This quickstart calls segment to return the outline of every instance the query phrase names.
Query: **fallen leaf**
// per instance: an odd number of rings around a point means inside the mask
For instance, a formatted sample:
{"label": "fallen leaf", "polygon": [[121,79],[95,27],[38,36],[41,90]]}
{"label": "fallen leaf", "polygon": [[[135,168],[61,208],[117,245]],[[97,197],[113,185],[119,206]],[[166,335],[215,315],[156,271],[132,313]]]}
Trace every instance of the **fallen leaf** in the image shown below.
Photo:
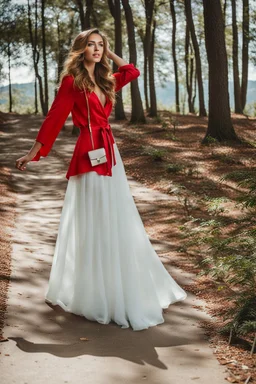
{"label": "fallen leaf", "polygon": [[80,340],[83,341],[89,341],[89,339],[85,337],[80,337]]}
{"label": "fallen leaf", "polygon": [[237,381],[234,377],[230,377],[230,376],[226,378],[227,381],[231,383],[238,383],[238,379]]}
{"label": "fallen leaf", "polygon": [[225,365],[229,363],[227,361],[223,359],[220,359],[218,360],[221,365]]}

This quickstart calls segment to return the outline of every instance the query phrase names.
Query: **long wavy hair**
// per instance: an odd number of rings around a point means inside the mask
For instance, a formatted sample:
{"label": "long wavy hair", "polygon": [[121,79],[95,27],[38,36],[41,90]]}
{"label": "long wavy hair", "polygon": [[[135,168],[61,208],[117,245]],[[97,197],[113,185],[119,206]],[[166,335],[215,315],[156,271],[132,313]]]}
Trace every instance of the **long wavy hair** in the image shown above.
{"label": "long wavy hair", "polygon": [[114,105],[115,101],[115,80],[106,54],[107,50],[107,39],[105,35],[96,28],[95,28],[84,31],[82,31],[74,40],[64,64],[63,70],[60,76],[60,84],[65,75],[72,75],[74,79],[74,85],[82,90],[85,88],[92,92],[95,86],[93,82],[90,77],[88,72],[84,65],[84,52],[90,35],[94,33],[100,35],[103,41],[103,54],[100,62],[95,64],[95,80],[97,84],[110,100]]}

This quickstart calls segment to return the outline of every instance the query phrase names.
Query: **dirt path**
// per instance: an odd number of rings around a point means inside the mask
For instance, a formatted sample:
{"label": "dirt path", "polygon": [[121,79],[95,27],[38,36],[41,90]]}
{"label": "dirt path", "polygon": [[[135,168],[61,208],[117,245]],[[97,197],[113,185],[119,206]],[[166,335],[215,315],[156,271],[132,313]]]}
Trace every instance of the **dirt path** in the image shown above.
{"label": "dirt path", "polygon": [[[1,164],[6,167],[11,167],[13,188],[17,198],[15,226],[12,230],[12,271],[8,297],[8,310],[3,334],[10,340],[0,344],[2,365],[1,370],[1,383],[52,384],[66,383],[111,384],[119,383],[181,384],[193,382],[203,384],[211,379],[214,384],[225,383],[224,367],[219,365],[208,342],[203,330],[199,325],[199,321],[205,320],[209,317],[196,307],[205,305],[190,293],[186,301],[170,306],[165,315],[165,324],[136,333],[130,329],[120,329],[116,324],[103,325],[85,320],[84,318],[63,312],[59,307],[52,308],[44,302],[44,293],[46,289],[66,184],[65,173],[67,168],[66,159],[71,155],[76,138],[70,137],[70,125],[62,131],[51,155],[39,163],[30,164],[28,173],[19,173],[13,166],[15,159],[24,153],[32,144],[41,120],[39,117],[17,116],[13,122],[6,127],[1,142]],[[130,179],[132,191],[143,218],[147,215],[154,215],[161,203],[176,204],[171,197],[148,188]],[[166,255],[171,248],[171,241],[163,241],[151,239],[167,269],[182,286],[192,282],[193,276],[171,266]],[[113,123],[114,129],[118,127]]]}

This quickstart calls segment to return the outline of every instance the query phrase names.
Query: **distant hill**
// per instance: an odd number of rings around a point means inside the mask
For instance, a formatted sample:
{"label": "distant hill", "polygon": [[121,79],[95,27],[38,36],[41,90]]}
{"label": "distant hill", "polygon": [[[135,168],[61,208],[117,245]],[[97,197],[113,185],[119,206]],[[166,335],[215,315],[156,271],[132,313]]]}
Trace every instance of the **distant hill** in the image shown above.
{"label": "distant hill", "polygon": [[[34,108],[34,83],[24,83],[22,84],[13,84],[12,86],[13,94],[14,110],[21,113],[28,112],[26,113],[33,112]],[[156,86],[157,98],[159,108],[170,108],[174,109],[175,101],[175,86],[174,82],[167,82],[165,87]],[[8,104],[8,86],[2,86],[0,89],[0,109],[7,112]],[[256,102],[256,81],[249,81],[248,84],[247,100],[247,104],[251,104]],[[233,82],[229,82],[230,104],[232,109],[234,105],[233,88]],[[54,84],[50,82],[49,89],[50,105],[54,97]],[[208,84],[206,81],[204,85],[205,98],[206,108],[208,104]],[[182,105],[182,97],[184,100],[184,92],[181,87],[180,91],[181,103]],[[142,97],[144,97],[143,92],[143,88],[142,83],[140,87],[142,91]],[[187,96],[185,94],[185,100],[187,100]]]}
{"label": "distant hill", "polygon": [[[159,103],[166,107],[175,106],[175,82],[167,82],[165,87],[157,87],[157,98]],[[248,81],[247,100],[247,104],[256,103],[256,81]],[[229,82],[230,105],[233,110],[234,107],[234,91],[233,82]],[[204,90],[206,109],[208,106],[208,82],[204,82]],[[182,104],[182,98],[184,98],[184,90],[180,86],[180,101]],[[185,94],[185,99],[187,103],[187,94]],[[198,100],[196,97],[196,106],[198,102]]]}

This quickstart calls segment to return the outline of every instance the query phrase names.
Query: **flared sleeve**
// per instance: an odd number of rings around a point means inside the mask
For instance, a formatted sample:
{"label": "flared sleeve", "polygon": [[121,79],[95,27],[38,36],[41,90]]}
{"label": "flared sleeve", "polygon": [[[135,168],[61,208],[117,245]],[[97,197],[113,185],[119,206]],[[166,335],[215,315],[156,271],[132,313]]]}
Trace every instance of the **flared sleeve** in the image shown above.
{"label": "flared sleeve", "polygon": [[36,141],[40,142],[42,146],[32,161],[38,161],[41,156],[47,156],[49,153],[58,135],[74,105],[74,91],[74,80],[72,76],[65,76],[63,79],[57,94],[47,115],[37,134]]}
{"label": "flared sleeve", "polygon": [[133,80],[140,76],[140,71],[133,65],[135,64],[127,64],[122,66],[121,66],[118,68],[118,72],[114,73],[114,74],[116,81],[116,85],[115,89],[116,93],[118,91],[124,86]]}

